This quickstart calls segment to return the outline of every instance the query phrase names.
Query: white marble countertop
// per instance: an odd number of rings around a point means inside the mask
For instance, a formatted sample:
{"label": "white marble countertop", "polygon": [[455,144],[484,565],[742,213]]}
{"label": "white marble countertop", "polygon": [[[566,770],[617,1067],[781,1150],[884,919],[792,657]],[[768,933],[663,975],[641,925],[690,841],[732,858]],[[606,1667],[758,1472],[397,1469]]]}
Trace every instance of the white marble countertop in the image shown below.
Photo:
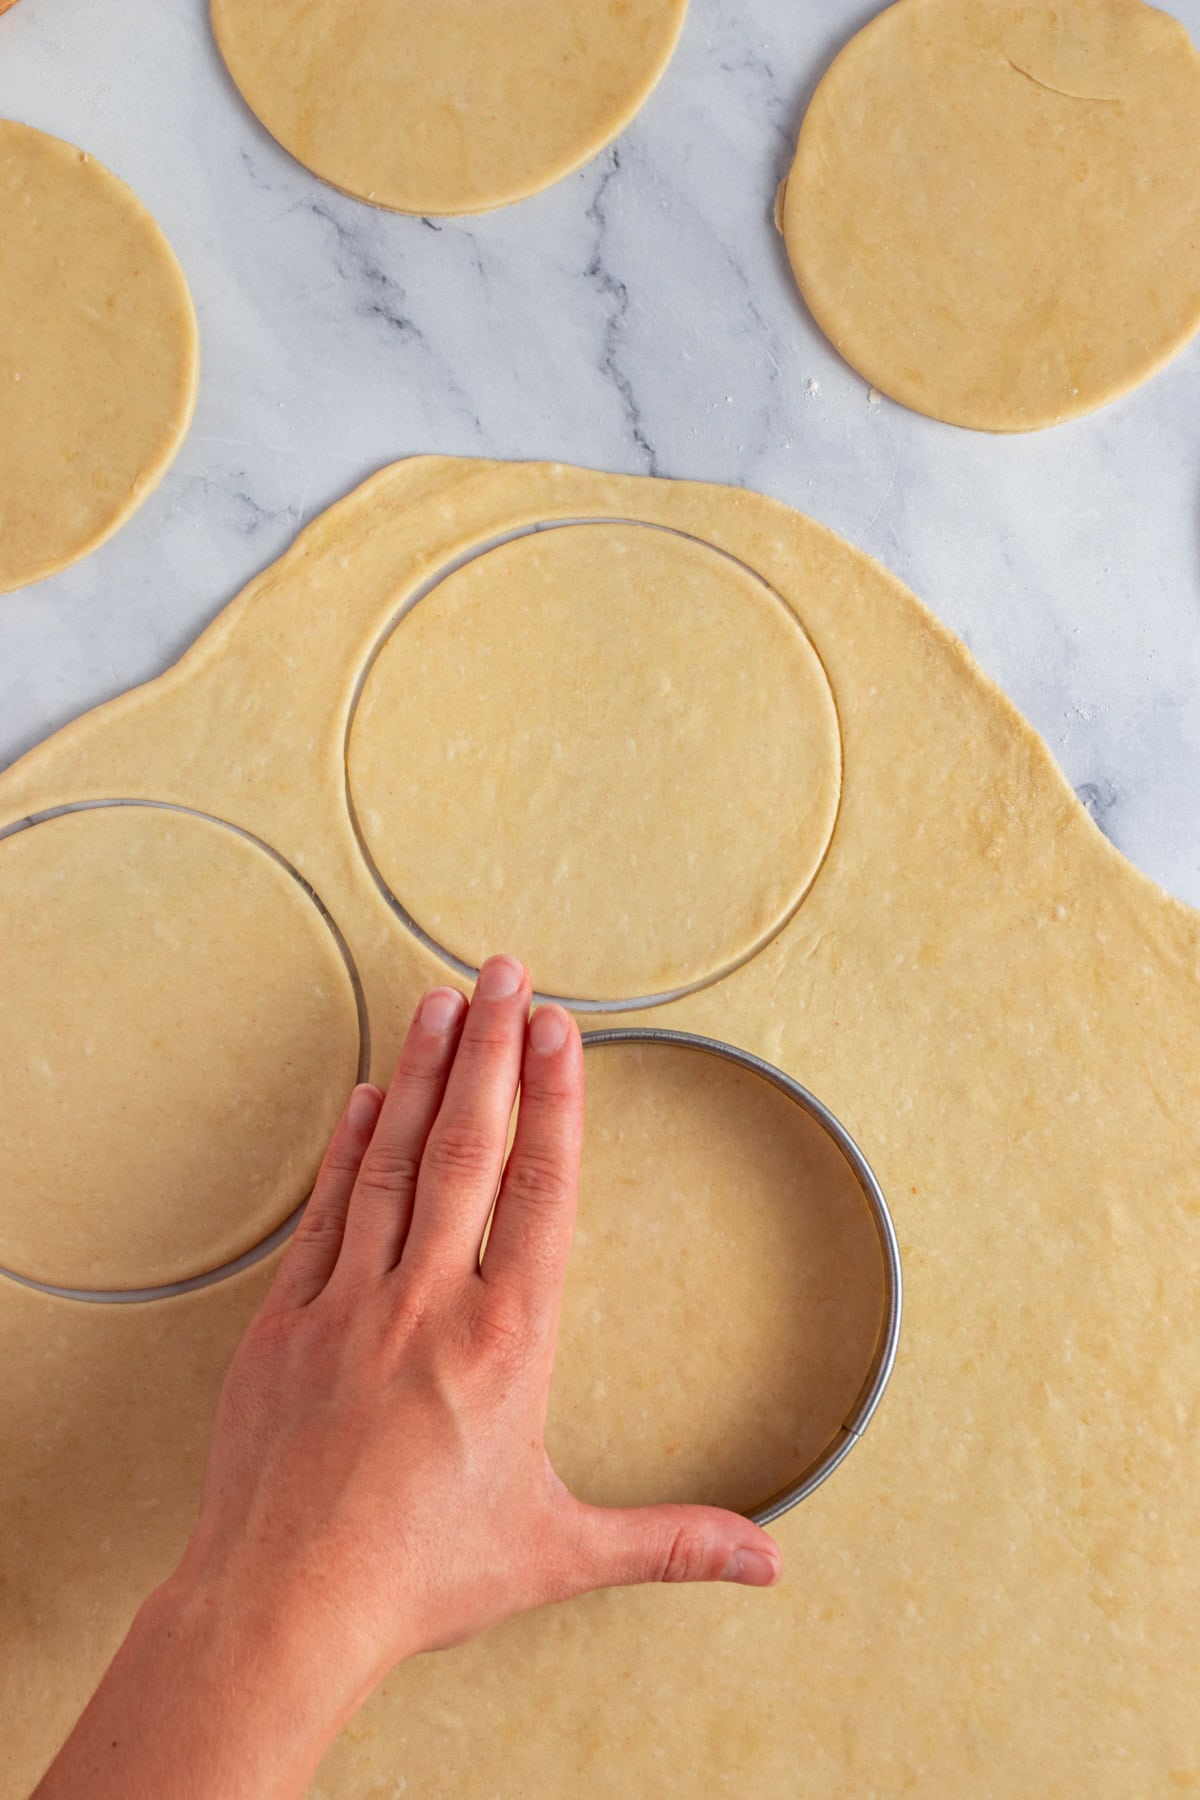
{"label": "white marble countertop", "polygon": [[[66,574],[0,600],[0,766],[83,709],[164,669],[251,575],[284,550],[300,526],[377,466],[414,451],[550,458],[606,468],[747,484],[804,509],[887,563],[960,635],[1044,735],[1101,826],[1131,858],[1178,896],[1200,904],[1200,340],[1146,388],[1096,416],[1030,437],[996,438],[943,426],[881,401],[839,360],[802,308],[770,216],[807,96],[836,49],[877,9],[858,0],[693,0],[680,49],[655,95],[617,145],[580,173],[524,204],[465,222],[405,220],[341,197],[300,169],[257,125],[224,72],[208,30],[206,0],[24,0],[0,19],[0,112],[79,143],[129,182],[165,229],[186,271],[199,312],[203,362],[196,422],[164,483],[114,540]],[[1200,0],[1170,2],[1200,42]]]}

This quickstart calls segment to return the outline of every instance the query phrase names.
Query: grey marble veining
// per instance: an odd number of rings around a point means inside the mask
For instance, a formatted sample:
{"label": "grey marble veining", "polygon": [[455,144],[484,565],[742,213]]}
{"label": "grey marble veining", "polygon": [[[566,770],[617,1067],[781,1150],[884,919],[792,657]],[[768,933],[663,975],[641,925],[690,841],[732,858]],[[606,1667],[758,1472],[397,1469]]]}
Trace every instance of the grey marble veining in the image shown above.
{"label": "grey marble veining", "polygon": [[[82,144],[133,185],[167,232],[189,276],[202,331],[202,388],[193,430],[162,486],[110,544],[64,575],[0,600],[0,765],[85,708],[164,669],[251,575],[282,552],[300,526],[381,463],[422,451],[559,459],[618,470],[743,483],[795,504],[886,562],[954,629],[1045,736],[1098,824],[1133,860],[1181,898],[1200,902],[1200,342],[1144,389],[1094,417],[1026,438],[990,437],[945,427],[873,397],[816,330],[797,295],[770,214],[808,96],[831,56],[875,8],[826,0],[694,0],[678,53],[651,102],[620,140],[586,169],[529,202],[472,220],[418,220],[380,213],[321,186],[277,147],[243,106],[212,45],[204,0],[24,0],[0,20],[0,111]],[[1200,41],[1200,0],[1173,0],[1175,10]]]}

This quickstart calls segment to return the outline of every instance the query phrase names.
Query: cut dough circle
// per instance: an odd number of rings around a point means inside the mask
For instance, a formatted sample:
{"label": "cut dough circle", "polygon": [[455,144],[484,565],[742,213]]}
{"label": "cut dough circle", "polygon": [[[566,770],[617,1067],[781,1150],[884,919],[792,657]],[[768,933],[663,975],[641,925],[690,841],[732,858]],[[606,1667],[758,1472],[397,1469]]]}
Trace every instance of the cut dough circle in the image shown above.
{"label": "cut dough circle", "polygon": [[208,1272],[258,1244],[305,1200],[331,1127],[357,1073],[360,1037],[355,992],[339,942],[313,899],[287,868],[250,839],[213,820],[167,808],[117,805],[65,813],[0,839],[0,994],[0,1267],[50,1285],[99,1291],[151,1287]]}
{"label": "cut dough circle", "polygon": [[278,142],[316,175],[353,196],[405,213],[445,215],[482,212],[532,195],[584,164],[628,125],[663,73],[683,26],[687,0],[429,0],[415,7],[380,0],[210,0],[213,29],[227,67],[250,107]]}
{"label": "cut dough circle", "polygon": [[850,364],[872,384],[913,409],[950,423],[994,431],[1031,431],[1091,411],[1143,382],[1181,349],[1200,326],[1200,60],[1181,22],[1136,0],[1073,0],[1069,6],[1028,6],[1017,0],[899,0],[850,41],[820,82],[803,124],[782,207],[782,227],[795,276],[816,322]]}
{"label": "cut dough circle", "polygon": [[840,790],[841,752],[836,708],[821,662],[795,616],[755,573],[704,543],[674,532],[621,522],[572,524],[526,535],[487,551],[448,576],[401,619],[368,674],[348,739],[348,787],[365,848],[389,893],[434,943],[473,968],[501,947],[525,959],[544,991],[579,1000],[630,1001],[702,984],[742,961],[778,931],[810,886],[833,832]]}
{"label": "cut dough circle", "polygon": [[546,1438],[552,1463],[573,1491],[595,1504],[628,1505],[668,1500],[697,1501],[748,1511],[789,1485],[833,1440],[861,1392],[878,1341],[884,1305],[883,1264],[877,1231],[854,1171],[820,1122],[758,1075],[692,1047],[618,1043],[589,1046],[586,1058],[587,1107],[578,1215],[565,1291]]}
{"label": "cut dough circle", "polygon": [[200,355],[195,315],[183,273],[163,233],[130,189],[87,153],[23,124],[0,119],[0,470],[0,593],[13,590],[72,564],[107,539],[141,504],[169,467],[192,420]]}

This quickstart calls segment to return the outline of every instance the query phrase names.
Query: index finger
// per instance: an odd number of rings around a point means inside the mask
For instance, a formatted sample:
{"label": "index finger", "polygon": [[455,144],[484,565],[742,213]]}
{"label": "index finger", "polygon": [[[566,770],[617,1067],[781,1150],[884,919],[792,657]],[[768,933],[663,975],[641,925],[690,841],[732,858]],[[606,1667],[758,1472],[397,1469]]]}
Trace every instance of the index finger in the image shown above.
{"label": "index finger", "polygon": [[535,1011],[527,1028],[522,1067],[520,1101],[512,1151],[502,1180],[480,1274],[488,1284],[518,1293],[528,1314],[556,1320],[575,1219],[583,1129],[583,1054],[579,1030],[570,1014],[557,1005],[544,1005]]}

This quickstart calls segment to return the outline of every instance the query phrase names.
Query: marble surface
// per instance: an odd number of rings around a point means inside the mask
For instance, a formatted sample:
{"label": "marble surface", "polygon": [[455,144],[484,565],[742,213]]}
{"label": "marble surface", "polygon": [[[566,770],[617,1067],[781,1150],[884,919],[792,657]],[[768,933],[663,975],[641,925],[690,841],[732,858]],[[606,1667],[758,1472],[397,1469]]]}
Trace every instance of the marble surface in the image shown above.
{"label": "marble surface", "polygon": [[[876,9],[857,0],[693,0],[680,49],[656,94],[618,144],[577,175],[524,204],[466,222],[412,220],[377,212],[321,186],[271,141],[242,104],[214,49],[202,0],[23,0],[0,20],[0,112],[78,142],[128,180],[168,232],[198,304],[204,362],[195,426],[161,488],[112,542],[66,574],[0,600],[0,766],[84,708],[162,671],[256,571],[284,550],[300,526],[378,465],[416,451],[554,458],[618,470],[741,483],[784,498],[883,560],[935,608],[1043,733],[1100,825],[1134,861],[1181,898],[1200,904],[1200,341],[1146,388],[1094,417],[1032,437],[995,438],[947,428],[870,397],[805,315],[770,219],[807,96],[834,52]],[[1171,4],[1200,42],[1200,0]]]}

